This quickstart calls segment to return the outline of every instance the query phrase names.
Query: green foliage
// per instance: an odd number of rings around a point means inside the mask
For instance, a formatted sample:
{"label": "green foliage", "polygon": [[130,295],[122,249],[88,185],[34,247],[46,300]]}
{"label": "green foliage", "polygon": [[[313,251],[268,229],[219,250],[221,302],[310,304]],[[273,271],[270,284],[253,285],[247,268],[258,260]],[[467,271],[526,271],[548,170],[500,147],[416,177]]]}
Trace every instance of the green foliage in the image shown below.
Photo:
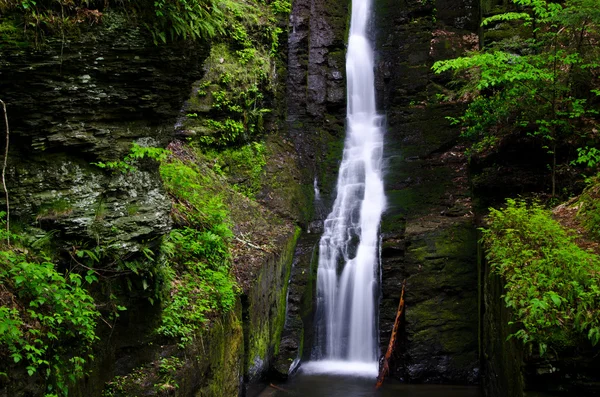
{"label": "green foliage", "polygon": [[581,195],[578,202],[579,208],[577,216],[581,221],[584,227],[594,240],[600,240],[600,176],[597,175],[589,180],[590,184]]}
{"label": "green foliage", "polygon": [[104,169],[108,169],[117,172],[126,173],[138,171],[136,166],[142,159],[151,159],[158,162],[164,161],[168,155],[168,151],[161,148],[141,146],[134,142],[130,151],[122,160],[105,162],[94,162],[92,164]]}
{"label": "green foliage", "polygon": [[260,139],[265,130],[264,116],[271,111],[269,105],[275,95],[278,86],[277,75],[277,62],[281,61],[279,54],[279,43],[283,31],[278,22],[279,15],[289,12],[290,5],[288,1],[279,0],[271,2],[230,2],[224,9],[226,34],[211,46],[211,53],[205,63],[207,72],[198,88],[198,99],[192,99],[189,111],[207,115],[196,120],[186,120],[185,127],[200,133],[194,141],[205,147],[220,148],[240,145]]}
{"label": "green foliage", "polygon": [[16,14],[15,20],[24,34],[28,34],[31,39],[31,36],[37,45],[41,44],[46,36],[55,34],[68,32],[77,30],[81,24],[90,25],[100,23],[102,18],[102,14],[92,1],[86,0],[0,0],[0,13],[5,15],[11,13]]}
{"label": "green foliage", "polygon": [[25,362],[27,374],[32,375],[38,373],[45,378],[49,395],[66,396],[68,392],[68,387],[85,374],[85,364],[93,358],[91,353],[93,344],[97,338],[95,331],[97,319],[99,315],[93,300],[84,287],[85,283],[96,281],[96,276],[88,272],[84,280],[81,275],[71,272],[65,275],[59,272],[54,264],[29,252],[28,248],[17,244],[22,240],[19,235],[8,233],[2,228],[1,238],[4,242],[8,236],[13,243],[13,247],[2,245],[0,252],[0,284],[3,288],[3,304],[0,308],[0,340],[5,354],[15,363]]}
{"label": "green foliage", "polygon": [[166,188],[174,200],[174,208],[173,215],[176,221],[180,224],[208,230],[223,229],[215,232],[220,235],[225,235],[229,224],[226,207],[223,202],[223,197],[211,187],[213,180],[190,163],[185,163],[177,158],[161,164],[160,173]]}
{"label": "green foliage", "polygon": [[233,143],[237,141],[244,134],[245,130],[244,126],[241,121],[237,121],[231,118],[227,118],[223,121],[217,121],[212,119],[208,119],[204,122],[208,127],[212,128],[219,137],[218,141],[213,141],[214,143],[218,142],[219,145],[225,145]]}
{"label": "green foliage", "polygon": [[154,12],[156,17],[150,26],[150,30],[153,34],[155,43],[160,42],[166,43],[168,38],[174,40],[178,38],[187,39],[209,39],[219,34],[224,34],[225,30],[224,17],[222,9],[223,1],[213,0],[154,0]]}
{"label": "green foliage", "polygon": [[574,243],[574,237],[565,231],[552,217],[550,212],[535,204],[528,206],[522,201],[508,200],[504,210],[490,209],[488,229],[482,229],[484,244],[487,250],[487,258],[494,272],[501,276],[505,283],[504,299],[507,307],[512,309],[518,329],[512,336],[526,343],[538,343],[542,355],[549,346],[575,340],[580,335],[587,338],[595,345],[600,339],[600,319],[596,310],[600,303],[600,257],[580,248]]}
{"label": "green foliage", "polygon": [[473,99],[464,115],[458,119],[464,130],[465,137],[479,143],[475,149],[482,151],[495,148],[484,142],[494,144],[509,134],[527,134],[535,139],[552,157],[552,171],[553,193],[557,163],[556,151],[562,145],[579,140],[595,138],[594,130],[598,127],[598,101],[595,93],[600,85],[597,77],[600,72],[600,48],[593,43],[600,38],[600,13],[595,0],[568,0],[559,4],[540,0],[512,0],[524,10],[519,13],[507,13],[494,16],[483,21],[484,27],[507,21],[520,21],[521,27],[521,36],[498,42],[468,56],[434,63],[433,69],[437,74],[453,70],[463,82],[463,94]]}
{"label": "green foliage", "polygon": [[574,163],[579,164],[583,164],[590,168],[597,166],[600,162],[600,150],[594,147],[590,147],[586,146],[587,147],[581,147],[577,149],[578,156]]}
{"label": "green foliage", "polygon": [[196,332],[206,325],[208,314],[216,312],[227,312],[234,307],[237,294],[237,286],[229,274],[229,253],[226,238],[209,231],[200,231],[188,228],[172,230],[169,241],[165,243],[173,245],[168,250],[173,252],[170,257],[170,261],[173,271],[170,295],[163,308],[162,323],[157,332],[162,335],[179,339],[181,345],[185,345],[193,340]]}
{"label": "green foliage", "polygon": [[182,360],[177,357],[174,356],[166,358],[161,358],[159,361],[159,372],[161,383],[155,385],[155,387],[159,392],[168,390],[179,387],[175,380],[175,375],[178,369],[183,366]]}
{"label": "green foliage", "polygon": [[264,143],[253,142],[239,147],[227,148],[221,151],[212,150],[207,152],[206,154],[213,164],[213,170],[218,174],[226,176],[235,189],[249,198],[254,198],[256,194],[260,191],[262,178],[266,164],[265,147]]}
{"label": "green foliage", "polygon": [[[269,55],[269,48],[251,40],[248,45],[232,52],[229,48],[233,45],[219,44],[212,47],[211,54],[206,62],[209,67],[204,79],[206,79],[199,91],[202,91],[202,96],[213,100],[209,102],[211,106],[210,117],[198,122],[207,127],[202,130],[210,133],[199,137],[198,142],[205,146],[224,147],[249,142],[264,132],[263,116],[271,111],[266,106],[265,93],[274,89],[273,82],[273,72]],[[243,37],[249,41],[249,36],[239,34],[235,37]],[[217,81],[218,85],[211,85],[210,81]]]}
{"label": "green foliage", "polygon": [[161,165],[160,172],[167,189],[174,199],[173,218],[183,227],[172,231],[168,239],[163,242],[163,251],[168,258],[170,290],[164,303],[162,323],[158,330],[158,334],[179,339],[180,344],[184,345],[192,341],[197,331],[204,327],[211,313],[230,311],[235,304],[238,289],[230,273],[230,259],[229,242],[233,235],[222,195],[215,190],[215,180],[210,171],[201,172],[194,163],[186,163],[177,159],[171,159]]}
{"label": "green foliage", "polygon": [[270,7],[272,10],[274,14],[289,14],[291,11],[291,2],[287,0],[275,0],[270,3]]}
{"label": "green foliage", "polygon": [[131,0],[111,2],[107,1],[67,0],[52,1],[48,0],[1,0],[0,5],[0,11],[4,13],[10,11],[19,13],[22,17],[25,30],[29,29],[34,31],[36,40],[42,39],[45,35],[77,29],[80,23],[96,24],[101,23],[103,14],[108,8],[122,9],[132,18],[132,22],[138,20],[142,25],[146,26],[152,35],[155,43],[165,43],[169,40],[185,39],[196,40],[202,39],[206,40],[226,33],[226,18],[224,11],[234,0]]}
{"label": "green foliage", "polygon": [[63,198],[61,198],[54,201],[43,205],[38,209],[38,213],[35,220],[55,219],[70,214],[72,211],[72,205],[68,201]]}

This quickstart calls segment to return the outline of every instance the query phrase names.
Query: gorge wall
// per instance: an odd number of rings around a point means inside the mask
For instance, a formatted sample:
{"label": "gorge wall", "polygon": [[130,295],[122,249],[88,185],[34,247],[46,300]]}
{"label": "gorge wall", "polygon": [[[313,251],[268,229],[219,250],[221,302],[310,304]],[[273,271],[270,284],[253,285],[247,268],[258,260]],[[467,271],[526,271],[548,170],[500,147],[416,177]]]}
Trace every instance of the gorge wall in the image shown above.
{"label": "gorge wall", "polygon": [[[215,396],[254,395],[255,388],[270,372],[279,348],[285,318],[287,289],[298,232],[295,224],[306,224],[301,211],[310,205],[296,205],[299,173],[293,147],[278,130],[281,107],[274,103],[265,140],[266,165],[260,174],[261,188],[255,200],[247,199],[234,188],[235,183],[215,174],[214,167],[191,155],[183,142],[190,139],[177,127],[179,119],[186,117],[185,104],[198,96],[197,87],[206,72],[203,64],[211,51],[208,43],[183,41],[155,46],[150,33],[119,12],[104,12],[101,25],[83,26],[77,34],[49,38],[39,47],[21,40],[18,35],[3,34],[0,44],[1,99],[6,102],[11,130],[7,183],[10,194],[12,227],[57,254],[58,268],[71,271],[81,265],[75,251],[97,252],[94,247],[109,247],[113,257],[101,257],[94,265],[103,273],[112,266],[115,273],[89,288],[105,321],[99,321],[93,361],[88,368],[89,374],[70,388],[70,396],[121,396],[144,395]],[[93,164],[121,160],[129,153],[133,141],[141,146],[166,147],[219,184],[233,224],[233,272],[241,289],[230,312],[210,318],[187,346],[157,333],[164,315],[162,302],[156,300],[161,284],[157,262],[144,257],[160,250],[161,243],[173,227],[174,199],[165,190],[155,162],[144,160],[135,172],[112,172]],[[45,382],[40,373],[28,376],[24,365],[4,360],[0,385],[1,396],[37,396],[45,393]],[[126,261],[139,267],[135,272],[113,268]],[[0,19],[5,32],[14,32],[9,19]],[[113,317],[116,305],[126,309]],[[274,84],[283,84],[284,72]],[[281,51],[285,60],[285,34]]]}
{"label": "gorge wall", "polygon": [[434,76],[430,69],[434,61],[457,56],[477,46],[479,10],[477,1],[447,2],[443,1],[429,2],[415,1],[397,2],[377,0],[375,4],[375,39],[378,56],[376,79],[380,106],[387,119],[385,188],[388,204],[382,223],[382,297],[380,309],[381,347],[385,352],[395,317],[403,280],[406,280],[406,309],[396,354],[391,371],[394,377],[412,383],[477,383],[479,379],[477,266],[475,229],[467,173],[467,164],[458,138],[459,130],[450,126],[445,117],[460,114],[460,103],[442,103],[439,98],[451,92],[445,86],[448,76]]}
{"label": "gorge wall", "polygon": [[[245,178],[215,178],[224,190],[234,224],[234,271],[241,289],[231,312],[211,318],[192,344],[184,348],[156,333],[163,314],[147,275],[132,274],[100,283],[91,290],[106,317],[116,302],[126,308],[115,321],[99,323],[99,340],[89,375],[70,390],[76,396],[176,395],[180,396],[255,395],[266,379],[285,379],[298,363],[311,357],[318,236],[332,203],[345,132],[345,55],[349,0],[295,0],[279,49],[278,82],[265,138],[266,160],[254,201],[242,196],[233,186]],[[459,129],[451,126],[445,117],[459,115],[465,104],[441,99],[452,97],[449,75],[434,76],[430,68],[435,61],[457,56],[479,45],[480,3],[475,0],[375,0],[372,29],[376,52],[376,81],[380,113],[386,117],[385,184],[388,206],[382,220],[382,281],[379,324],[381,349],[385,352],[396,314],[402,283],[406,279],[406,306],[398,346],[391,363],[391,376],[407,382],[476,384],[481,380],[480,362],[484,362],[483,382],[490,396],[521,395],[526,384],[522,347],[506,340],[510,313],[503,307],[501,284],[477,258],[476,212],[470,192],[471,185],[485,205],[524,174],[528,190],[538,186],[541,170],[522,163],[521,172],[498,165],[495,158],[474,165],[478,176],[470,181]],[[12,135],[7,173],[14,227],[58,253],[62,270],[74,267],[74,247],[111,245],[119,257],[144,262],[144,249],[155,249],[173,227],[173,201],[162,184],[156,163],[148,162],[135,173],[107,172],[92,163],[118,160],[127,155],[133,141],[146,146],[170,147],[185,157],[184,143],[195,137],[185,113],[208,113],[204,102],[197,100],[205,79],[210,44],[185,41],[156,46],[147,31],[132,26],[124,14],[105,13],[102,25],[86,28],[81,35],[50,39],[40,50],[4,34],[0,43],[1,99],[7,103]],[[44,393],[44,380],[38,375],[28,376],[23,366],[6,360],[0,378],[0,396],[36,396]],[[546,381],[556,364],[543,361],[528,366],[529,380]],[[216,164],[188,156],[201,172],[213,172]],[[483,3],[483,13],[504,5],[503,0]]]}

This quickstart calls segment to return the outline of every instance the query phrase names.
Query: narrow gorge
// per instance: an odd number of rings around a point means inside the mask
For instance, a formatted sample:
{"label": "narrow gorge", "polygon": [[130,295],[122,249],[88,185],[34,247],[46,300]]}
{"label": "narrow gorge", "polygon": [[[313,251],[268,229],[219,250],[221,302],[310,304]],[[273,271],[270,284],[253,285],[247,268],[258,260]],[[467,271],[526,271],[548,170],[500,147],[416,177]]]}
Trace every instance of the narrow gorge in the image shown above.
{"label": "narrow gorge", "polygon": [[[600,17],[595,0],[163,0],[153,1],[5,0],[0,5],[0,121],[0,150],[5,151],[0,223],[0,397],[261,396],[360,396],[495,397],[600,395],[600,297],[598,143],[600,94]],[[381,388],[374,388],[391,340],[389,372]]]}

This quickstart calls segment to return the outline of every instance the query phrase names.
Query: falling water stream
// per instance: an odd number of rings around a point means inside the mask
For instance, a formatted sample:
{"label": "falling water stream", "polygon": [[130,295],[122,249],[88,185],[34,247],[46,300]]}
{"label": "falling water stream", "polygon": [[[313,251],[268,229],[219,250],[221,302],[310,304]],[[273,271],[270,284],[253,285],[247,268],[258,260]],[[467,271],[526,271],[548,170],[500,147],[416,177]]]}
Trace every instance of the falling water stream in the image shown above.
{"label": "falling water stream", "polygon": [[324,222],[324,229],[319,248],[319,263],[317,279],[317,324],[314,360],[303,367],[305,372],[321,372],[346,373],[371,376],[376,375],[378,355],[376,325],[376,303],[379,241],[378,237],[379,225],[385,202],[382,174],[383,135],[381,125],[382,118],[376,113],[374,84],[373,53],[366,33],[369,14],[370,0],[353,0],[346,64],[347,80],[347,134],[337,182],[337,195],[331,212]]}
{"label": "falling water stream", "polygon": [[[367,26],[370,15],[370,0],[352,0],[352,13],[346,62],[347,78],[347,128],[345,145],[337,182],[337,195],[331,212],[326,218],[319,246],[319,261],[317,279],[317,303],[315,339],[311,361],[302,364],[299,373],[281,387],[272,385],[262,393],[261,397],[307,396],[322,397],[388,397],[401,395],[405,397],[480,397],[479,390],[475,387],[418,385],[418,386],[387,382],[381,389],[375,390],[375,379],[378,373],[378,340],[376,298],[378,294],[379,254],[379,225],[386,202],[382,178],[383,135],[382,117],[376,113],[374,81],[373,54],[367,35]],[[320,203],[318,184],[315,179],[315,196]]]}

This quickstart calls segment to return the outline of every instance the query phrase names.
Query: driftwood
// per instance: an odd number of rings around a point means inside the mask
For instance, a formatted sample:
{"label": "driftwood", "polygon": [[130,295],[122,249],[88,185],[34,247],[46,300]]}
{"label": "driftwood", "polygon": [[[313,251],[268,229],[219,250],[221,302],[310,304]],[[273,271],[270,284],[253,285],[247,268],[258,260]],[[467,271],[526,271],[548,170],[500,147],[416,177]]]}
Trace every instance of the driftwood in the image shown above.
{"label": "driftwood", "polygon": [[404,280],[402,284],[402,289],[398,308],[392,332],[386,353],[384,357],[384,361],[377,380],[376,388],[378,389],[384,382],[385,378],[389,373],[389,360],[394,350],[396,340],[401,318],[404,311],[404,305],[405,307],[404,298],[406,280]]}

